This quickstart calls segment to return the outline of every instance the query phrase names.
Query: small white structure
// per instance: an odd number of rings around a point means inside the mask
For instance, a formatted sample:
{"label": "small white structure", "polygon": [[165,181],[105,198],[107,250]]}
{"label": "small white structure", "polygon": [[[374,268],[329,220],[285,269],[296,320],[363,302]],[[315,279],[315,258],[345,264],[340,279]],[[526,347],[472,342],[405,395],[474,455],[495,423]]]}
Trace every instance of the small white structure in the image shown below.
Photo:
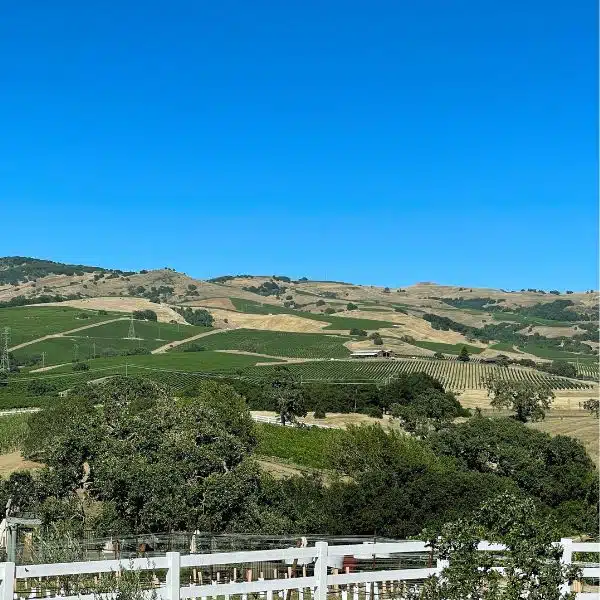
{"label": "small white structure", "polygon": [[391,357],[393,353],[391,351],[383,349],[368,349],[366,350],[358,350],[351,353],[350,357],[354,359],[375,358],[387,358]]}

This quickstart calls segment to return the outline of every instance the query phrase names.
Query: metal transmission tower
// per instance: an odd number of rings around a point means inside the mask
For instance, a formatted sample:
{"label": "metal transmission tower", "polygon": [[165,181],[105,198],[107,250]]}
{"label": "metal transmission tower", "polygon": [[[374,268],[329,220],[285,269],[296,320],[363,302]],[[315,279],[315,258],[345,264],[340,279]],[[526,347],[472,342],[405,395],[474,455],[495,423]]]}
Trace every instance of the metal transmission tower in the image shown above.
{"label": "metal transmission tower", "polygon": [[10,365],[9,354],[8,350],[10,338],[10,328],[5,326],[0,335],[1,346],[0,365],[0,371],[7,373],[10,371]]}
{"label": "metal transmission tower", "polygon": [[134,324],[133,313],[131,316],[128,334],[127,338],[131,339],[135,339],[136,335],[135,334],[135,329]]}

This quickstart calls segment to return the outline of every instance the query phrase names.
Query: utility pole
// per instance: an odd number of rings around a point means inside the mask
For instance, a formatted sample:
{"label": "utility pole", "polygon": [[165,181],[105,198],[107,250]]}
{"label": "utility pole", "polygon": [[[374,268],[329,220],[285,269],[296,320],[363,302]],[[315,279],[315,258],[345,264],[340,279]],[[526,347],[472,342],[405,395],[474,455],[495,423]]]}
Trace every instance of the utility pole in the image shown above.
{"label": "utility pole", "polygon": [[96,345],[94,340],[92,347],[93,345],[93,357],[95,360],[96,356]]}
{"label": "utility pole", "polygon": [[78,344],[74,344],[73,347],[73,361],[76,362],[78,361],[79,355],[79,348]]}
{"label": "utility pole", "polygon": [[45,353],[45,351],[41,353],[42,361],[42,368],[46,367],[45,366],[46,351]]}
{"label": "utility pole", "polygon": [[0,371],[7,373],[10,371],[10,365],[9,354],[8,350],[10,338],[10,327],[5,327],[0,335],[1,346],[0,367]]}
{"label": "utility pole", "polygon": [[135,339],[135,329],[134,324],[133,313],[132,313],[130,321],[129,329],[127,337],[130,339]]}

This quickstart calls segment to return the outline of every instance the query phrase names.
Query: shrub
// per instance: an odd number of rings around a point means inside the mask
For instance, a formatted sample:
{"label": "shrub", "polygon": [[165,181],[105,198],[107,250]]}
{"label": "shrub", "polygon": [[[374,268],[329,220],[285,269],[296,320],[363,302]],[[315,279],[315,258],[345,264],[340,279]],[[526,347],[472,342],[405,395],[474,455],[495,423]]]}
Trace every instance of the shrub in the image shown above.
{"label": "shrub", "polygon": [[371,406],[368,410],[367,414],[371,417],[381,419],[383,418],[383,409],[379,406]]}
{"label": "shrub", "polygon": [[191,343],[182,350],[185,352],[194,352],[205,351],[206,349],[205,347],[200,345],[200,344],[195,343]]}
{"label": "shrub", "polygon": [[334,308],[330,307],[329,307],[324,310],[325,314],[333,314],[337,311]]}
{"label": "shrub", "polygon": [[315,419],[322,419],[326,418],[326,413],[324,409],[320,406],[315,409],[313,417],[314,416]]}
{"label": "shrub", "polygon": [[79,371],[85,371],[89,370],[89,366],[87,363],[83,362],[73,362],[72,366],[72,370],[76,372]]}
{"label": "shrub", "polygon": [[358,306],[355,304],[351,302],[349,302],[346,307],[348,311],[354,310],[358,309]]}
{"label": "shrub", "polygon": [[316,302],[316,306],[321,306],[325,305],[325,301],[321,299],[320,299]]}
{"label": "shrub", "polygon": [[153,321],[157,322],[157,316],[155,311],[148,309],[143,310],[137,310],[132,313],[134,319],[141,320]]}
{"label": "shrub", "polygon": [[366,337],[368,333],[364,330],[357,328],[352,328],[349,333],[353,336]]}

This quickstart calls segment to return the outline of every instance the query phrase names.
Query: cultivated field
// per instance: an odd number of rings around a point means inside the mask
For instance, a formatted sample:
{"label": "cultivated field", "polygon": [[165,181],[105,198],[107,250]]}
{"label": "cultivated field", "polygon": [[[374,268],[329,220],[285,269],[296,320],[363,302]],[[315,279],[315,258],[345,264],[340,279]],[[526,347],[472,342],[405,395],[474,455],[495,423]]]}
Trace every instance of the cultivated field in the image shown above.
{"label": "cultivated field", "polygon": [[[388,360],[368,360],[360,360],[307,362],[299,364],[290,364],[289,368],[293,373],[304,381],[316,380],[345,381],[357,382],[362,381],[384,382],[402,373],[417,372],[424,372],[438,379],[448,388],[453,390],[474,389],[483,389],[485,380],[490,376],[512,380],[526,380],[547,385],[554,389],[583,389],[592,387],[589,383],[549,375],[535,370],[511,367],[507,368],[473,362],[464,363],[453,360],[404,359]],[[250,370],[247,374],[258,378],[262,377],[269,367],[258,367]]]}
{"label": "cultivated field", "polygon": [[10,326],[10,347],[51,334],[53,334],[110,320],[123,315],[99,315],[97,311],[79,310],[64,306],[23,306],[25,307],[4,308],[0,309],[0,329]]}
{"label": "cultivated field", "polygon": [[[328,358],[332,357],[341,358],[348,356],[349,351],[343,344],[352,339],[345,336],[303,333],[292,333],[239,329],[226,331],[198,340],[197,344],[209,350],[236,350],[276,356],[299,358]],[[185,350],[187,344],[182,344],[177,350]]]}
{"label": "cultivated field", "polygon": [[105,356],[111,356],[143,349],[152,350],[173,341],[184,339],[212,329],[210,328],[188,325],[159,323],[148,321],[134,321],[135,339],[128,339],[130,320],[123,320],[100,325],[66,336],[57,337],[40,341],[24,347],[14,352],[16,360],[24,361],[33,355],[39,355],[44,352],[46,365],[60,364],[74,360],[87,360]]}

